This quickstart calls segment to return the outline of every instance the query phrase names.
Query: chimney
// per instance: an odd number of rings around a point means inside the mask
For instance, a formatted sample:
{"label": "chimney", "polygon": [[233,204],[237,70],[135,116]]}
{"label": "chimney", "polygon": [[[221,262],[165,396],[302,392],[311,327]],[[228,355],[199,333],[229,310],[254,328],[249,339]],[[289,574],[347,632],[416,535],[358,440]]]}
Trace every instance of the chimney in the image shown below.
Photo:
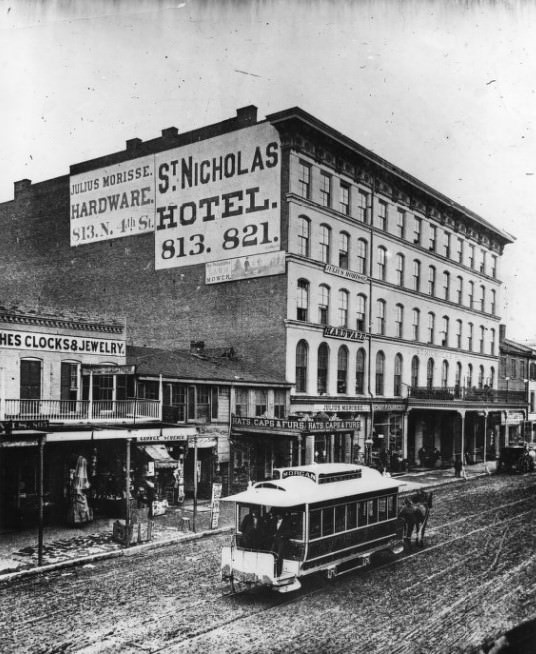
{"label": "chimney", "polygon": [[129,153],[135,153],[142,142],[142,139],[138,138],[133,138],[126,141],[126,151]]}
{"label": "chimney", "polygon": [[236,122],[242,125],[251,125],[257,123],[257,107],[254,105],[248,105],[248,106],[237,109],[236,114]]}
{"label": "chimney", "polygon": [[179,131],[177,127],[172,126],[173,127],[166,128],[161,130],[162,138],[167,139],[174,138],[178,136],[178,131]]}
{"label": "chimney", "polygon": [[23,179],[14,182],[14,198],[16,199],[23,194],[28,191],[31,187],[32,183],[30,179]]}

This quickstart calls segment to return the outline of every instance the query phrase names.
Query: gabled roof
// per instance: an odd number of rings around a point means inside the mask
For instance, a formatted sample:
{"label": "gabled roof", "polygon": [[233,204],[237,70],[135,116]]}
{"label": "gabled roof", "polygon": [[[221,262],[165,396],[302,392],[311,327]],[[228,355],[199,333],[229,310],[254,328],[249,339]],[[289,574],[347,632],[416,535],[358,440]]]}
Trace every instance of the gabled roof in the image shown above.
{"label": "gabled roof", "polygon": [[536,356],[535,348],[509,339],[503,339],[500,344],[500,349],[502,353],[514,354],[527,357]]}
{"label": "gabled roof", "polygon": [[134,346],[127,346],[127,365],[136,365],[136,375],[141,376],[157,377],[161,375],[167,379],[174,379],[182,381],[206,381],[215,383],[243,385],[265,385],[290,387],[291,384],[286,381],[283,370],[280,376],[251,363],[246,362],[235,356],[218,356],[181,350],[171,350]]}

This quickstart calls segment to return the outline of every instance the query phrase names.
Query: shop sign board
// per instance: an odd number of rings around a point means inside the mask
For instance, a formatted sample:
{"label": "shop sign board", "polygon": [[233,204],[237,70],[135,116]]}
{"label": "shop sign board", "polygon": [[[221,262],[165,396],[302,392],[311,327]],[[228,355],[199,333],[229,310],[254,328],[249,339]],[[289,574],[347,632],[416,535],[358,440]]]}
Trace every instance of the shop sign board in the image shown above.
{"label": "shop sign board", "polygon": [[0,435],[11,435],[15,431],[38,431],[47,432],[50,428],[50,424],[48,420],[4,420],[0,422]]}
{"label": "shop sign board", "polygon": [[366,334],[355,330],[345,328],[328,326],[324,327],[323,334],[326,337],[362,342],[365,340]]}
{"label": "shop sign board", "polygon": [[323,421],[289,420],[265,418],[251,418],[232,416],[232,427],[237,429],[251,427],[262,428],[266,430],[295,430],[303,432],[312,432],[316,431],[323,432],[336,432],[360,429],[360,421],[348,421],[340,420],[327,422]]}
{"label": "shop sign board", "polygon": [[4,330],[0,330],[0,348],[11,349],[32,350],[67,353],[122,356],[126,354],[125,341],[95,338],[87,338],[76,336],[62,336],[51,333]]}
{"label": "shop sign board", "polygon": [[341,268],[328,264],[326,264],[324,268],[324,272],[348,279],[353,281],[364,282],[368,280],[367,276],[353,271]]}
{"label": "shop sign board", "polygon": [[130,375],[135,373],[135,365],[119,365],[115,366],[91,366],[83,367],[80,374],[85,375]]}
{"label": "shop sign board", "polygon": [[155,195],[154,154],[86,172],[70,176],[70,246],[78,246],[95,242],[152,232],[154,228]]}
{"label": "shop sign board", "polygon": [[205,265],[205,284],[214,284],[243,279],[248,279],[285,273],[285,252],[280,251],[261,254],[254,256],[248,256],[208,263]]}
{"label": "shop sign board", "polygon": [[212,488],[211,510],[211,514],[210,521],[211,529],[215,529],[218,527],[220,512],[220,503],[222,492],[222,483],[213,483]]}
{"label": "shop sign board", "polygon": [[280,250],[280,144],[277,130],[267,122],[155,154],[156,203],[155,226],[155,269],[163,269],[181,267]]}

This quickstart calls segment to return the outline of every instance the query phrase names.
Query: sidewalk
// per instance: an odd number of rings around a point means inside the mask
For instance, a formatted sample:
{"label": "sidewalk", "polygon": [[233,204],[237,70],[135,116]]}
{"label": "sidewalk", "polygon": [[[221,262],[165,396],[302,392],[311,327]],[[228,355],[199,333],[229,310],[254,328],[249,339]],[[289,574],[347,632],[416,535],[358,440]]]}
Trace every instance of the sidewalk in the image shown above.
{"label": "sidewalk", "polygon": [[[126,547],[112,539],[112,534],[114,519],[98,519],[89,524],[77,528],[62,526],[44,528],[43,565],[38,568],[37,529],[12,532],[0,535],[0,582],[24,576],[75,564],[83,565],[99,559],[130,555],[141,550],[208,536],[232,530],[234,523],[234,509],[232,503],[221,502],[219,524],[216,530],[210,530],[210,504],[207,500],[198,502],[195,531],[193,531],[193,505],[191,499],[181,507],[170,507],[165,516],[155,516],[151,542]],[[464,482],[464,478],[455,478],[454,469],[417,469],[407,473],[392,476],[401,483],[401,493],[416,491],[421,488],[435,487],[454,482]],[[487,474],[484,463],[466,466],[467,481]],[[488,462],[489,473],[495,472],[495,462]],[[189,530],[185,524],[183,518],[189,519]]]}

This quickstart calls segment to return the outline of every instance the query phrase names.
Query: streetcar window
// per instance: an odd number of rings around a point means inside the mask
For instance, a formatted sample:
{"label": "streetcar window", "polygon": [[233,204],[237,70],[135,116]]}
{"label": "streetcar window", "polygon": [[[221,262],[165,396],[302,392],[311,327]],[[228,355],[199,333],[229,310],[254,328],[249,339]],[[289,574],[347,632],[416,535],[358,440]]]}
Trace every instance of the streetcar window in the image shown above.
{"label": "streetcar window", "polygon": [[359,526],[363,526],[367,524],[367,503],[363,501],[362,502],[358,502],[358,522]]}
{"label": "streetcar window", "polygon": [[354,529],[357,525],[357,503],[351,503],[347,505],[347,529]]}
{"label": "streetcar window", "polygon": [[332,534],[334,530],[334,507],[330,507],[323,510],[323,514],[322,535],[324,536]]}
{"label": "streetcar window", "polygon": [[317,538],[321,536],[321,516],[322,510],[315,510],[310,512],[310,521],[309,534],[311,539]]}
{"label": "streetcar window", "polygon": [[301,540],[303,539],[303,513],[301,512],[291,513],[291,529],[292,529],[290,537],[294,539]]}
{"label": "streetcar window", "polygon": [[387,498],[388,500],[388,512],[389,518],[393,518],[397,516],[397,497],[396,495],[392,495]]}
{"label": "streetcar window", "polygon": [[346,505],[339,505],[335,507],[335,532],[340,532],[345,530],[345,521]]}
{"label": "streetcar window", "polygon": [[369,500],[367,503],[368,522],[369,524],[377,521],[378,520],[377,513],[377,500]]}
{"label": "streetcar window", "polygon": [[387,512],[387,497],[383,497],[378,499],[378,520],[380,521],[387,520],[388,515]]}

